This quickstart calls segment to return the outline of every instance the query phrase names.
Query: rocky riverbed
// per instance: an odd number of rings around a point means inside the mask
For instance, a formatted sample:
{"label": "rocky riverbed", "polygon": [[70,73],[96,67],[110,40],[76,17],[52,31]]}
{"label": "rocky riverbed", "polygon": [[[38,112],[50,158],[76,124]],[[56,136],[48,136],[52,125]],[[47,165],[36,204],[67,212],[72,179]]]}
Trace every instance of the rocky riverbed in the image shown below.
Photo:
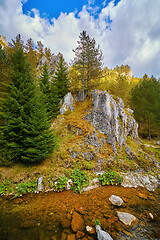
{"label": "rocky riverbed", "polygon": [[[28,195],[14,199],[11,197],[0,197],[0,239],[3,240],[55,240],[71,240],[76,239],[91,240],[98,239],[95,230],[95,224],[100,224],[102,230],[108,232],[113,239],[124,240],[131,240],[135,239],[142,240],[147,240],[151,239],[156,240],[160,239],[160,216],[159,212],[160,206],[159,189],[154,193],[150,192],[144,188],[127,188],[116,186],[105,186],[90,190],[81,194],[77,194],[71,191],[42,193],[38,194]],[[126,225],[119,217],[119,212],[129,213],[135,217],[134,221],[130,225]],[[119,196],[123,201],[121,206],[113,205],[109,199],[112,195]]]}

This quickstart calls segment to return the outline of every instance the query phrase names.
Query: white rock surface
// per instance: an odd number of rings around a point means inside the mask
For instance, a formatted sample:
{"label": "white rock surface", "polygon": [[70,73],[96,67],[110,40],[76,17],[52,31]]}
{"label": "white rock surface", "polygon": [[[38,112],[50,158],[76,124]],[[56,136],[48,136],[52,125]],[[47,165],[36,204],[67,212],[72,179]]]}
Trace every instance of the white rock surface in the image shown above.
{"label": "white rock surface", "polygon": [[136,217],[135,217],[131,214],[130,213],[122,212],[117,211],[117,215],[118,215],[120,221],[124,223],[126,225],[131,225],[132,222],[136,220]]}
{"label": "white rock surface", "polygon": [[137,172],[133,173],[129,172],[127,173],[122,173],[119,175],[123,176],[123,181],[121,185],[124,187],[133,187],[135,188],[139,186],[141,187],[145,187],[147,190],[152,191],[154,192],[157,188],[159,184],[159,180],[153,176],[151,175],[144,175],[144,173],[139,173]]}
{"label": "white rock surface", "polygon": [[98,225],[96,225],[95,228],[96,228],[97,238],[99,240],[113,240],[113,238],[106,232],[100,229],[102,228]]}
{"label": "white rock surface", "polygon": [[112,195],[111,196],[109,199],[113,205],[120,206],[125,202],[118,196]]}
{"label": "white rock surface", "polygon": [[73,107],[73,97],[70,91],[69,93],[67,93],[64,97],[63,103],[61,109],[60,107],[60,112],[61,116],[65,111],[67,111],[69,108],[72,112],[74,108]]}

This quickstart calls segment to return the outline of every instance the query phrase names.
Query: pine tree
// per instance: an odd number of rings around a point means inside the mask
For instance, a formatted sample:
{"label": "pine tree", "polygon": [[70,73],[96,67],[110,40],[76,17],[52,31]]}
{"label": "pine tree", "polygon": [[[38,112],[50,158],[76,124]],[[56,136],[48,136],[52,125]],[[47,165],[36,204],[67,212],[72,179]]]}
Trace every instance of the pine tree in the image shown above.
{"label": "pine tree", "polygon": [[66,64],[62,55],[61,55],[58,62],[57,63],[55,72],[54,81],[54,91],[56,91],[58,100],[59,101],[67,94],[68,90],[68,73],[67,69]]}
{"label": "pine tree", "polygon": [[33,40],[31,39],[32,38],[28,39],[26,44],[25,47],[26,53],[25,53],[27,57],[27,59],[31,65],[32,67],[32,72],[35,78],[36,76],[36,70],[38,63],[38,55],[36,50],[35,49]]}
{"label": "pine tree", "polygon": [[23,162],[27,163],[36,162],[42,161],[50,156],[53,150],[54,144],[54,137],[53,133],[50,129],[50,125],[47,120],[47,116],[45,106],[40,103],[41,96],[36,87],[33,80],[30,67],[23,52],[22,48],[19,48],[16,52],[11,55],[11,83],[10,88],[5,101],[2,108],[1,117],[3,123],[0,129],[0,150],[3,157],[10,161],[18,162]]}
{"label": "pine tree", "polygon": [[[82,84],[83,102],[84,100],[84,93],[86,89],[87,95],[92,87],[92,85],[91,81],[97,79],[98,77],[99,79],[102,72],[101,70],[102,62],[102,53],[98,45],[97,49],[96,46],[96,42],[93,37],[93,40],[88,34],[87,36],[86,30],[79,34],[81,35],[79,36],[80,40],[78,42],[77,40],[78,46],[75,50],[73,50],[75,54],[75,58],[73,62],[80,74]],[[95,86],[95,81],[94,84]]]}
{"label": "pine tree", "polygon": [[47,63],[46,63],[43,65],[42,74],[40,78],[40,89],[43,95],[42,94],[44,102],[46,106],[46,110],[48,115],[49,120],[51,120],[53,116],[53,112],[52,114],[53,108],[52,97],[51,88],[51,84],[49,80],[49,73]]}

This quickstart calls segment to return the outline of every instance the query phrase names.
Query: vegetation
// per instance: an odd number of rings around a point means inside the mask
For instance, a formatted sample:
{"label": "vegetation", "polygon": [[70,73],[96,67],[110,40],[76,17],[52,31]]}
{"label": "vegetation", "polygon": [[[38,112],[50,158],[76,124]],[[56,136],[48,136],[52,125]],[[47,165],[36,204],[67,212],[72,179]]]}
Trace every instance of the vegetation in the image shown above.
{"label": "vegetation", "polygon": [[[159,138],[160,122],[160,82],[152,76],[150,79],[146,74],[142,79],[133,77],[130,67],[127,65],[116,66],[114,69],[102,68],[102,53],[94,40],[84,30],[80,35],[78,43],[78,47],[74,50],[75,57],[70,67],[66,64],[62,54],[55,55],[39,41],[35,44],[32,39],[28,39],[25,45],[19,34],[8,46],[0,46],[0,166],[10,166],[10,168],[0,168],[0,176],[2,176],[0,183],[0,194],[7,194],[12,193],[18,196],[25,193],[34,192],[37,188],[37,180],[40,175],[44,177],[44,189],[53,188],[59,191],[66,189],[68,178],[72,179],[72,190],[78,193],[82,192],[83,187],[88,186],[90,179],[95,177],[95,171],[98,165],[97,160],[103,160],[100,167],[108,171],[98,177],[103,185],[108,185],[121,184],[123,179],[115,171],[128,170],[136,170],[138,166],[147,171],[153,170],[153,157],[159,162],[160,154],[160,148],[154,144],[153,138]],[[119,97],[123,99],[125,106],[133,109],[135,118],[138,122],[141,136],[150,138],[150,143],[145,139],[143,144],[137,144],[129,136],[126,143],[133,151],[133,156],[128,156],[124,147],[120,148],[117,146],[118,151],[116,156],[113,156],[113,152],[110,145],[106,143],[102,144],[96,153],[96,147],[91,144],[85,145],[86,136],[93,136],[93,125],[88,121],[84,119],[84,116],[91,111],[92,104],[90,96],[90,91],[94,88],[109,92],[117,102]],[[74,112],[69,110],[62,116],[59,115],[60,101],[70,91],[76,96],[82,90],[82,102],[74,102]],[[96,131],[99,141],[106,137],[101,133]],[[16,183],[11,182],[15,175],[18,175]],[[15,163],[12,167],[12,162]]]}
{"label": "vegetation", "polygon": [[94,39],[93,37],[93,39],[88,35],[87,35],[86,31],[84,31],[79,35],[80,40],[78,42],[78,47],[74,50],[75,56],[73,67],[78,71],[79,78],[81,79],[81,83],[83,96],[82,99],[84,103],[84,95],[86,90],[86,92],[88,96],[89,92],[93,87],[91,81],[97,78],[100,78],[101,74],[102,58],[102,52],[100,51],[99,46],[96,49],[96,43]]}
{"label": "vegetation", "polygon": [[105,172],[105,173],[100,175],[99,178],[99,179],[102,183],[102,186],[107,185],[118,185],[122,183],[123,179],[123,177],[122,177],[118,174],[116,172],[108,171],[109,172]]}
{"label": "vegetation", "polygon": [[131,101],[133,110],[134,108],[134,113],[136,120],[140,123],[141,131],[142,134],[145,133],[145,129],[148,128],[148,134],[149,140],[151,140],[151,136],[156,136],[157,134],[157,138],[159,137],[160,125],[160,81],[153,77],[153,75],[150,79],[146,74],[141,81],[133,88],[132,92]]}
{"label": "vegetation", "polygon": [[53,133],[50,129],[49,130],[50,126],[47,120],[47,116],[46,111],[44,104],[41,104],[40,95],[34,83],[30,69],[30,67],[23,52],[23,48],[18,48],[11,56],[11,61],[12,63],[10,72],[11,82],[6,98],[3,102],[1,115],[0,116],[1,120],[0,137],[0,144],[1,148],[0,149],[2,156],[10,161],[19,162],[30,163],[39,162],[49,157],[53,151],[54,145],[54,137]]}
{"label": "vegetation", "polygon": [[73,170],[73,171],[71,175],[71,178],[73,182],[73,185],[71,186],[71,190],[76,191],[76,193],[80,193],[82,192],[82,188],[85,187],[87,187],[89,183],[89,179],[87,175],[82,171],[80,169],[77,169]]}

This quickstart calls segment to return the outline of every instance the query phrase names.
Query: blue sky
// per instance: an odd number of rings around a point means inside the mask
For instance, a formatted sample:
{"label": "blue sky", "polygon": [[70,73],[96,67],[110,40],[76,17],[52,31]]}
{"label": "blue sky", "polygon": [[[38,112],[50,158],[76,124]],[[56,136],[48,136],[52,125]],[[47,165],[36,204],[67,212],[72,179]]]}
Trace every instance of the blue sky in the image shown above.
{"label": "blue sky", "polygon": [[101,0],[27,0],[0,0],[0,34],[6,37],[8,42],[15,38],[17,34],[21,34],[24,41],[32,37],[34,42],[41,41],[45,47],[49,47],[54,54],[61,52],[68,63],[74,58],[74,54],[72,50],[76,48],[80,32],[86,30],[89,35],[96,40],[96,43],[100,45],[104,57],[103,61],[105,66],[109,68],[113,68],[117,65],[127,64],[131,67],[134,76],[142,77],[145,73],[151,76],[152,74],[156,77],[160,77],[160,16],[159,12],[160,8],[160,0]]}
{"label": "blue sky", "polygon": [[[108,5],[111,0],[101,1],[103,0],[96,0],[92,1],[84,0],[45,0],[47,1],[39,0],[28,0],[23,6],[23,12],[26,14],[34,8],[39,10],[41,18],[42,17],[46,17],[46,16],[50,19],[54,18],[58,18],[61,12],[65,13],[76,12],[78,12],[77,13],[81,11],[84,5],[90,6],[94,8],[95,6],[96,8],[96,14],[94,14],[94,15],[96,19],[97,15],[104,6]],[[114,4],[117,5],[117,3],[121,0],[114,0]]]}

